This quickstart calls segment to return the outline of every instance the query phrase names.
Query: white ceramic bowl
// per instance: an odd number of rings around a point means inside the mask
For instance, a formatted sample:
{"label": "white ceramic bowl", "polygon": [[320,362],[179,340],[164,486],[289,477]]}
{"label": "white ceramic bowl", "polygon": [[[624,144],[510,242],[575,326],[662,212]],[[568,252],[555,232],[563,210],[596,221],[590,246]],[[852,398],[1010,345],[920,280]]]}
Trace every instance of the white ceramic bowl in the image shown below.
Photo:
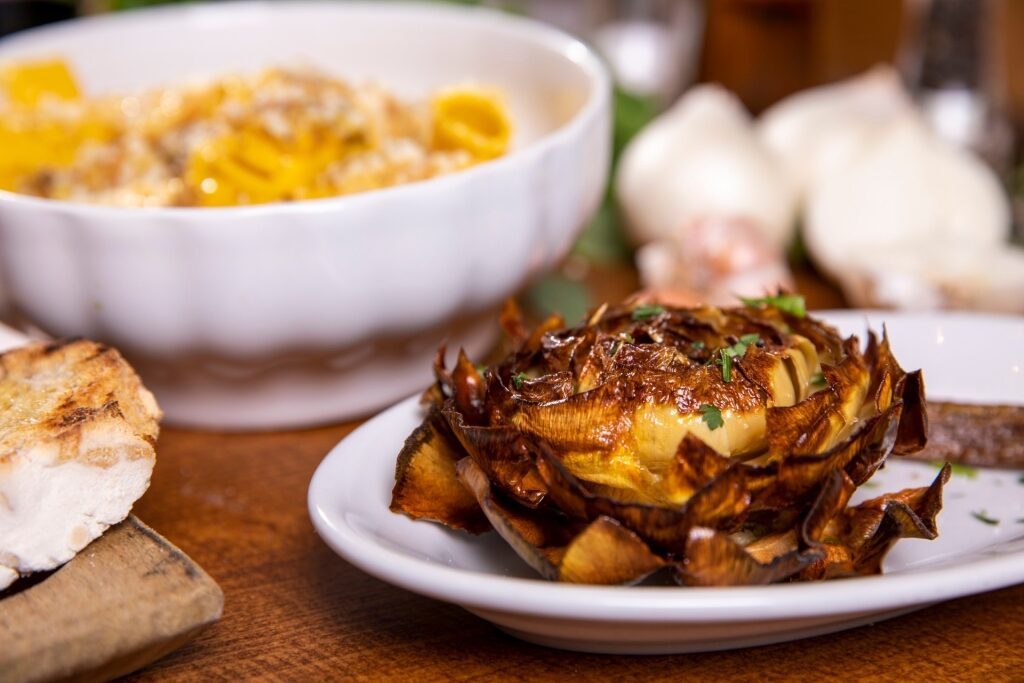
{"label": "white ceramic bowl", "polygon": [[0,41],[0,61],[59,55],[71,63],[87,94],[174,84],[191,77],[284,64],[310,64],[352,81],[375,80],[403,96],[415,97],[441,85],[470,81],[490,83],[505,92],[515,124],[514,150],[506,156],[459,173],[419,183],[334,199],[227,209],[124,209],[45,200],[0,192],[0,269],[12,307],[50,335],[83,335],[115,344],[135,365],[157,395],[171,422],[207,427],[264,428],[305,425],[366,414],[422,387],[429,381],[430,359],[442,338],[481,353],[493,337],[493,312],[501,301],[566,254],[576,234],[598,205],[606,180],[610,144],[609,80],[599,60],[580,42],[545,25],[490,11],[448,6],[389,3],[247,2],[218,5],[185,5],[68,22],[18,34]]}

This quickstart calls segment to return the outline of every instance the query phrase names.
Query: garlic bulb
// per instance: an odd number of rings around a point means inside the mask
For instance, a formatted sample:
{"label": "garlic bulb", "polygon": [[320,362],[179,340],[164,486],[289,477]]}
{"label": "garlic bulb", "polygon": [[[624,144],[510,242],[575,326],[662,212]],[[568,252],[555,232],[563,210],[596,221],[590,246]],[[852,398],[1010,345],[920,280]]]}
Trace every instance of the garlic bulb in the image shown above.
{"label": "garlic bulb", "polygon": [[1024,308],[1024,257],[1006,245],[1010,222],[1009,204],[997,178],[980,160],[939,140],[917,116],[900,116],[866,141],[861,151],[844,166],[819,179],[808,195],[803,235],[809,252],[818,266],[838,280],[854,305],[920,308],[959,307],[1017,310]]}
{"label": "garlic bulb", "polygon": [[754,133],[749,115],[735,96],[718,86],[702,85],[691,89],[670,109],[644,129],[624,151],[615,180],[615,189],[631,238],[638,245],[669,236],[687,221],[717,216],[740,217],[750,220],[769,241],[782,247],[792,238],[796,207],[795,192],[772,155],[761,144]]}
{"label": "garlic bulb", "polygon": [[880,250],[857,258],[857,267],[845,270],[840,276],[841,283],[849,299],[857,306],[914,309],[969,309],[1024,314],[1024,250],[1007,245],[981,246],[935,243],[922,245],[913,251]]}
{"label": "garlic bulb", "polygon": [[764,112],[757,122],[757,133],[760,139],[784,164],[791,181],[801,194],[806,194],[814,183],[841,168],[855,156],[866,141],[894,119],[914,112],[913,102],[901,83],[899,75],[889,66],[879,66],[860,76],[833,84],[805,90],[785,98]]}

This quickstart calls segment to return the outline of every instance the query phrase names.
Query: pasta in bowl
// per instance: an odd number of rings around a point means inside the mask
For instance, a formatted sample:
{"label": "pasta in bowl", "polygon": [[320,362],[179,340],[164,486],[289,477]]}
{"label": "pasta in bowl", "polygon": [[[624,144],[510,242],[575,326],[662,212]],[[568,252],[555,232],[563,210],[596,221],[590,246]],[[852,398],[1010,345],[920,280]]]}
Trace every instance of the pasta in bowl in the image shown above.
{"label": "pasta in bowl", "polygon": [[536,22],[483,9],[403,3],[242,2],[219,5],[180,5],[66,22],[0,40],[0,64],[44,63],[59,57],[74,68],[74,83],[84,99],[173,88],[198,76],[249,74],[253,79],[278,66],[300,64],[355,89],[376,82],[402,103],[418,103],[428,120],[463,121],[485,98],[497,98],[511,127],[505,149],[486,119],[466,128],[457,124],[431,127],[430,138],[446,149],[469,131],[462,150],[474,158],[464,169],[367,191],[293,201],[213,196],[229,206],[121,205],[78,198],[58,199],[0,190],[0,271],[9,305],[30,322],[53,336],[85,336],[117,345],[156,394],[170,423],[241,429],[307,425],[364,415],[428,385],[430,358],[442,338],[480,354],[496,335],[493,313],[510,294],[562,258],[601,199],[607,175],[610,142],[609,79],[599,60],[579,41]]}
{"label": "pasta in bowl", "polygon": [[230,206],[331,197],[422,180],[460,170],[506,153],[513,128],[500,92],[473,84],[438,88],[424,101],[404,101],[377,83],[352,84],[313,68],[270,68],[251,74],[232,74],[135,93],[83,97],[70,65],[58,60],[0,65],[0,90],[9,104],[0,110],[0,143],[11,152],[0,159],[0,188],[42,197],[121,206]]}

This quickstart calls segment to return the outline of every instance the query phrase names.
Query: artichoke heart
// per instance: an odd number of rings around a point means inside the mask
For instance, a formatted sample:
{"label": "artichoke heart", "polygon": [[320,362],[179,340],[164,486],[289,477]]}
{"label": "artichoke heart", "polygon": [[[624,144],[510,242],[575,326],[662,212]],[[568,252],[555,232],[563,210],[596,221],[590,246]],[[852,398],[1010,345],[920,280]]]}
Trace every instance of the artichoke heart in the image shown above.
{"label": "artichoke heart", "polygon": [[903,372],[890,351],[887,337],[870,334],[866,346],[809,317],[757,302],[738,308],[669,308],[631,304],[595,310],[585,325],[569,328],[554,317],[530,332],[511,303],[501,320],[516,349],[500,363],[481,371],[463,353],[449,370],[441,349],[435,363],[436,384],[424,394],[430,414],[400,453],[391,510],[473,532],[492,527],[539,573],[548,579],[594,583],[633,583],[666,566],[679,583],[706,585],[770,582],[878,572],[883,554],[900,536],[934,537],[946,469],[931,486],[882,497],[854,508],[846,505],[854,489],[869,479],[891,453],[908,454],[924,448],[927,423],[921,375]]}

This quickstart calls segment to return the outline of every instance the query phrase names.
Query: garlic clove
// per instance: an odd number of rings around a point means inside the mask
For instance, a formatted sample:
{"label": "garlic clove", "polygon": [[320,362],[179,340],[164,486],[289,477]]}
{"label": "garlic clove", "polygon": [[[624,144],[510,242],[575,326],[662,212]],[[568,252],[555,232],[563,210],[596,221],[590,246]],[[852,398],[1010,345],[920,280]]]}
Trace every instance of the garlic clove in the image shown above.
{"label": "garlic clove", "polygon": [[878,66],[862,75],[836,83],[801,91],[782,100],[765,111],[758,120],[756,128],[759,138],[783,163],[792,182],[801,194],[806,194],[815,183],[843,166],[856,155],[866,140],[894,119],[914,112],[914,106],[896,71],[887,66]]}
{"label": "garlic clove", "polygon": [[682,222],[709,216],[741,216],[756,224],[758,231],[773,243],[782,246],[791,239],[795,224],[796,200],[794,191],[772,155],[761,145],[753,131],[750,117],[737,98],[719,86],[703,85],[691,89],[670,109],[644,129],[624,151],[615,180],[615,188],[630,238],[638,245],[669,236]]}
{"label": "garlic clove", "polygon": [[979,246],[933,243],[861,253],[840,276],[841,283],[852,304],[863,307],[922,309],[965,309],[1024,314],[1024,250],[1006,245],[987,245]]}
{"label": "garlic clove", "polygon": [[1009,205],[995,174],[978,159],[941,141],[916,116],[906,116],[889,124],[867,142],[859,155],[842,168],[821,179],[808,196],[804,226],[804,238],[809,254],[821,269],[841,281],[859,255],[894,249],[922,249],[934,243],[956,246],[991,247],[1005,242],[1009,233]]}

